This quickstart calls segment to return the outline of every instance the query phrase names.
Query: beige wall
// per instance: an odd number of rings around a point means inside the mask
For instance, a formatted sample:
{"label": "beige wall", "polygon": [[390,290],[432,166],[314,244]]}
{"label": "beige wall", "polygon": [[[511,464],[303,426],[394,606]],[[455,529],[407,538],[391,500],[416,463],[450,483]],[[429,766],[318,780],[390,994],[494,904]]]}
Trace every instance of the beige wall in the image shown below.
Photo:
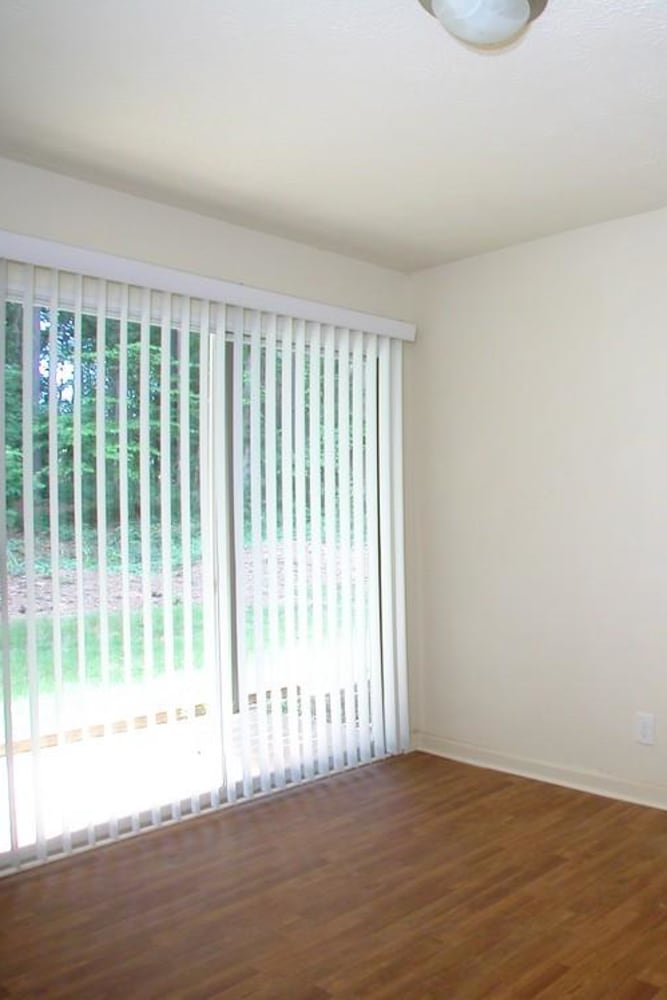
{"label": "beige wall", "polygon": [[[573,232],[426,272],[414,279],[420,337],[408,355],[406,456],[408,490],[410,627],[415,742],[436,752],[667,805],[667,211]],[[657,714],[657,744],[650,749],[633,742],[633,715],[638,708]]]}
{"label": "beige wall", "polygon": [[410,280],[397,272],[153,202],[0,158],[0,228],[21,234],[44,238],[199,274],[398,319],[411,320]]}

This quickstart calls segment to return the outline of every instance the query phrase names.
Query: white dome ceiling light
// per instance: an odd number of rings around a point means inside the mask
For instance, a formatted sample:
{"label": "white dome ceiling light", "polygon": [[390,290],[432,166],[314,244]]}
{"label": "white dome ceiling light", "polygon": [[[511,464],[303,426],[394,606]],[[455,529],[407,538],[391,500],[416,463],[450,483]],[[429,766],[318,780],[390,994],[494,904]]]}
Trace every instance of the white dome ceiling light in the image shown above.
{"label": "white dome ceiling light", "polygon": [[504,45],[512,41],[534,20],[545,10],[548,0],[419,0],[422,6],[431,14],[436,17],[449,32],[461,41],[476,47],[484,47]]}

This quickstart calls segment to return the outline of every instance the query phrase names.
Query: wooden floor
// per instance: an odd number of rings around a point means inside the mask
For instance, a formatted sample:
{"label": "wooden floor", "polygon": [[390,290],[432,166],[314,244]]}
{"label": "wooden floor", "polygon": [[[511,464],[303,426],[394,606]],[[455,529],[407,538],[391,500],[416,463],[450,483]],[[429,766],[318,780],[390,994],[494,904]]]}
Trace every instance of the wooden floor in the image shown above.
{"label": "wooden floor", "polygon": [[416,998],[603,998],[609,1000],[667,998],[667,814],[417,754],[357,770],[263,802],[233,809],[0,881],[0,997],[60,1000],[209,1000],[241,997],[310,1000],[329,997]]}

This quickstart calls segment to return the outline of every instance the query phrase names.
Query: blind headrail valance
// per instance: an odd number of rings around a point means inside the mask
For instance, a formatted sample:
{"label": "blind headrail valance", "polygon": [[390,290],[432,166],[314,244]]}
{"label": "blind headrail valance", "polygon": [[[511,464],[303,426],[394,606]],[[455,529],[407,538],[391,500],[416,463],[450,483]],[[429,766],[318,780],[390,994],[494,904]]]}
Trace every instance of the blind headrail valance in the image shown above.
{"label": "blind headrail valance", "polygon": [[[29,261],[35,265],[34,302],[47,306],[52,292],[50,275],[45,273],[42,289],[40,281],[40,269],[57,269],[60,273],[60,307],[66,307],[68,297],[75,298],[75,277],[81,274],[93,279],[103,279],[109,282],[107,309],[113,315],[114,283],[151,289],[210,302],[223,302],[229,305],[351,329],[407,341],[415,341],[416,325],[404,321],[331,305],[164,267],[0,230],[0,256],[8,259],[8,294],[20,300],[23,284],[20,261]],[[91,282],[90,307],[95,307],[98,296]],[[86,288],[84,283],[84,308],[86,304]],[[137,309],[141,309],[137,295]],[[67,281],[71,280],[71,293]]]}

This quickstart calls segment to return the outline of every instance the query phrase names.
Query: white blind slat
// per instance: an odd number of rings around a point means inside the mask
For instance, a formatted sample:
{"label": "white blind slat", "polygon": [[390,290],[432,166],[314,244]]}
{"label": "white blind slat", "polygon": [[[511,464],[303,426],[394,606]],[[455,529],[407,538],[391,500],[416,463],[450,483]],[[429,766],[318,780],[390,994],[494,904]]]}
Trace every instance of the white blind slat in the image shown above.
{"label": "white blind slat", "polygon": [[[2,634],[0,640],[0,654],[2,667],[3,721],[3,740],[5,747],[7,788],[4,796],[9,829],[0,833],[2,839],[7,832],[9,852],[13,859],[18,853],[18,834],[16,800],[17,796],[15,774],[14,729],[12,714],[12,701],[9,599],[7,509],[7,408],[9,404],[3,375],[7,363],[6,350],[6,338],[3,334],[0,338],[0,591]],[[2,307],[3,322],[7,321],[6,305],[7,289],[7,261],[0,259],[0,303]]]}
{"label": "white blind slat", "polygon": [[263,403],[262,398],[263,383],[262,374],[262,340],[259,312],[253,311],[247,314],[246,321],[250,332],[249,397],[250,449],[250,507],[252,596],[251,596],[255,690],[255,706],[254,713],[258,750],[260,787],[263,792],[270,790],[271,778],[267,700],[267,668],[264,635],[264,609],[262,595],[265,578],[264,560],[263,495],[262,469],[264,436],[262,430]]}
{"label": "white blind slat", "polygon": [[244,510],[247,493],[245,477],[244,422],[243,388],[245,367],[245,350],[243,316],[237,309],[228,314],[229,325],[234,337],[233,386],[233,416],[232,420],[233,446],[233,480],[237,487],[235,493],[234,514],[235,566],[236,581],[235,590],[237,661],[239,668],[236,675],[239,725],[241,739],[242,783],[244,796],[250,796],[253,791],[253,778],[251,756],[249,707],[249,682],[247,671],[242,668],[246,661],[248,653],[246,635],[246,593],[249,586],[244,536]]}
{"label": "white blind slat", "polygon": [[[194,640],[193,597],[191,471],[192,450],[191,445],[190,394],[191,334],[191,301],[182,302],[178,342],[178,400],[179,404],[178,415],[179,459],[180,472],[178,496],[180,504],[180,540],[182,587],[181,595],[183,632],[182,638],[183,650],[183,662],[181,666],[185,683],[190,691],[196,690]],[[191,807],[197,793],[188,781]],[[171,804],[176,815],[180,815],[180,806],[175,799]],[[173,631],[173,614],[171,626]]]}
{"label": "white blind slat", "polygon": [[360,331],[354,338],[352,379],[353,383],[352,447],[353,451],[353,486],[352,491],[353,519],[354,599],[352,640],[353,644],[352,657],[356,698],[357,723],[359,732],[361,761],[366,762],[371,759],[371,722],[369,696],[369,668],[367,653],[369,643],[368,630],[368,607],[366,577],[365,475],[365,467],[363,443],[365,439],[365,380],[364,337]]}
{"label": "white blind slat", "polygon": [[286,781],[283,730],[283,712],[282,689],[284,666],[283,642],[280,635],[278,577],[278,565],[281,558],[278,547],[278,519],[277,496],[278,482],[276,409],[277,403],[276,381],[277,377],[277,322],[274,314],[265,318],[264,342],[265,362],[264,377],[265,391],[264,476],[265,490],[266,544],[267,582],[268,654],[267,658],[271,724],[271,765],[275,787],[284,787]]}
{"label": "white blind slat", "polygon": [[[225,796],[230,803],[237,799],[237,787],[243,767],[237,744],[238,728],[235,723],[235,711],[232,594],[228,568],[230,564],[230,543],[228,497],[228,467],[222,442],[227,445],[229,438],[227,422],[228,390],[230,383],[227,370],[226,317],[224,309],[218,309],[215,332],[208,342],[213,355],[212,377],[209,381],[210,436],[206,443],[210,472],[208,488],[213,490],[212,523],[208,526],[214,539],[215,580],[214,585],[217,646],[220,668],[216,673],[218,688],[220,725],[222,738],[222,752],[221,770]],[[206,662],[213,663],[216,652],[207,645]],[[249,761],[248,739],[246,735],[244,759]],[[204,601],[208,600],[204,583]],[[207,537],[202,525],[202,537]]]}
{"label": "white blind slat", "polygon": [[[321,326],[312,324],[310,329],[308,354],[310,365],[309,390],[310,418],[308,431],[309,463],[309,508],[307,515],[310,522],[311,540],[310,567],[310,585],[313,613],[312,633],[314,650],[324,642],[324,611],[322,577],[323,562],[322,557],[323,536],[322,527],[322,512],[321,405]],[[318,774],[325,774],[329,769],[329,759],[326,694],[325,656],[312,655],[310,669],[313,673],[311,682],[315,690],[315,716],[317,736],[317,750]]]}
{"label": "white blind slat", "polygon": [[[296,594],[296,617],[297,623],[294,653],[295,670],[299,678],[300,705],[299,718],[301,730],[301,745],[305,778],[314,777],[314,723],[312,708],[311,658],[309,654],[312,626],[308,589],[307,519],[306,492],[306,462],[307,418],[305,402],[305,392],[294,394],[294,457],[295,477]],[[306,387],[306,367],[305,324],[301,321],[295,321],[295,336],[294,385]]]}
{"label": "white blind slat", "polygon": [[385,743],[382,692],[380,609],[380,553],[378,549],[379,517],[377,484],[378,480],[378,429],[377,425],[378,401],[377,369],[378,363],[377,338],[370,336],[367,340],[365,375],[365,431],[367,446],[365,450],[365,494],[367,510],[366,531],[367,603],[366,631],[368,684],[370,689],[372,748],[373,757],[385,753]]}
{"label": "white blind slat", "polygon": [[345,761],[349,765],[358,761],[358,729],[355,718],[353,661],[354,649],[352,623],[352,565],[353,541],[351,504],[350,429],[350,330],[344,330],[340,338],[338,380],[339,490],[339,517],[341,652],[340,656],[344,722]]}
{"label": "white blind slat", "polygon": [[48,316],[49,329],[48,346],[48,453],[49,457],[48,478],[50,561],[51,565],[53,665],[55,696],[55,727],[56,747],[51,756],[58,755],[53,761],[49,783],[51,792],[55,791],[60,803],[60,822],[64,852],[68,853],[71,849],[67,800],[62,759],[65,752],[63,715],[64,705],[63,659],[60,586],[60,513],[58,467],[58,423],[57,418],[58,396],[58,273],[54,272]]}
{"label": "white blind slat", "polygon": [[338,591],[337,556],[338,545],[336,508],[337,504],[336,490],[337,468],[335,411],[336,381],[334,328],[330,326],[324,328],[323,379],[324,387],[323,398],[323,428],[324,498],[323,513],[325,570],[323,583],[326,597],[326,690],[329,703],[328,716],[330,724],[333,769],[338,770],[343,767],[340,665],[338,626],[339,596]]}
{"label": "white blind slat", "polygon": [[34,828],[37,858],[46,859],[46,844],[43,813],[43,781],[40,733],[39,679],[37,660],[36,611],[35,577],[36,573],[34,482],[34,448],[35,372],[39,370],[38,347],[41,339],[40,316],[33,304],[34,268],[27,267],[23,309],[22,379],[23,516],[26,578],[26,656],[28,672],[29,704],[29,723],[33,780],[33,815],[25,814],[26,823]]}
{"label": "white blind slat", "polygon": [[[76,588],[77,675],[79,695],[71,717],[77,716],[80,722],[82,743],[87,743],[92,712],[88,682],[84,574],[84,550],[83,527],[84,518],[83,429],[82,403],[83,393],[82,363],[83,351],[82,280],[80,275],[76,283],[73,318],[73,449],[72,490],[73,494]],[[89,847],[95,843],[95,831],[90,812],[90,798],[88,794],[82,796],[81,811],[81,821],[86,823],[86,840]]]}
{"label": "white blind slat", "polygon": [[[151,494],[154,488],[151,475],[150,404],[151,364],[151,291],[145,288],[143,296],[143,306],[140,329],[139,368],[139,494],[140,514],[139,519],[141,568],[143,661],[142,680],[142,698],[147,732],[154,732],[155,726],[154,657],[154,627],[152,597],[152,533]],[[151,823],[159,826],[163,820],[157,794],[151,793]],[[150,762],[147,767],[149,772],[155,770],[157,759],[152,767]],[[137,733],[137,745],[143,746],[141,736]]]}
{"label": "white blind slat", "polygon": [[[118,442],[119,464],[118,476],[119,492],[118,496],[121,592],[122,673],[126,690],[130,690],[133,682],[133,660],[130,585],[130,566],[129,473],[128,378],[129,322],[128,290],[126,285],[122,298],[119,328],[118,391]],[[132,803],[130,810],[130,827],[133,832],[139,831],[140,821],[136,804]],[[128,728],[132,725],[131,710],[129,703],[122,711],[123,721]]]}
{"label": "white blind slat", "polygon": [[[379,491],[380,563],[383,575],[390,582],[393,578],[391,460],[392,435],[391,430],[392,415],[391,410],[391,355],[388,341],[382,340],[379,345],[379,376],[378,383],[379,403],[379,417],[378,474],[380,485]],[[393,608],[393,587],[389,585],[381,587],[381,645],[383,661],[383,714],[386,752],[395,753],[398,748],[398,736],[393,631],[394,627]]]}
{"label": "white blind slat", "polygon": [[292,321],[284,321],[281,339],[282,362],[281,377],[281,408],[280,417],[281,439],[281,494],[282,510],[281,529],[283,552],[283,584],[284,644],[286,665],[285,680],[287,692],[288,757],[290,779],[293,783],[302,779],[302,748],[300,734],[298,648],[296,636],[296,589],[297,585],[295,555],[294,514],[294,479],[293,472],[294,450],[293,420],[294,412],[293,376],[294,368]]}
{"label": "white blind slat", "polygon": [[398,717],[398,730],[397,751],[407,751],[410,747],[409,696],[408,687],[406,601],[405,584],[404,523],[403,478],[403,421],[402,364],[403,348],[401,342],[393,342],[390,347],[392,368],[391,401],[392,432],[391,459],[393,519],[392,555],[395,569],[392,575],[392,584],[394,595],[392,618],[394,625],[394,653],[395,661],[394,672]]}
{"label": "white blind slat", "polygon": [[[160,449],[159,455],[160,549],[162,603],[162,646],[164,661],[165,694],[162,700],[163,710],[166,714],[168,724],[176,721],[177,696],[174,663],[174,597],[172,551],[172,463],[171,459],[172,439],[172,385],[171,381],[172,363],[172,323],[171,296],[164,294],[162,298],[162,312],[160,326],[160,371],[159,375]],[[180,817],[180,804],[178,794],[172,794],[171,815],[175,818]],[[175,791],[180,794],[181,789],[176,786]]]}
{"label": "white blind slat", "polygon": [[[106,331],[106,282],[100,281],[98,287],[98,298],[96,314],[95,429],[95,506],[97,525],[97,568],[99,603],[99,654],[103,695],[102,704],[98,707],[103,726],[103,747],[102,758],[104,779],[111,783],[114,769],[112,734],[112,714],[110,671],[110,636],[107,553],[108,547],[106,441],[107,422],[106,417],[107,340]],[[110,801],[108,818],[112,836],[116,836],[118,828],[115,804]]]}

